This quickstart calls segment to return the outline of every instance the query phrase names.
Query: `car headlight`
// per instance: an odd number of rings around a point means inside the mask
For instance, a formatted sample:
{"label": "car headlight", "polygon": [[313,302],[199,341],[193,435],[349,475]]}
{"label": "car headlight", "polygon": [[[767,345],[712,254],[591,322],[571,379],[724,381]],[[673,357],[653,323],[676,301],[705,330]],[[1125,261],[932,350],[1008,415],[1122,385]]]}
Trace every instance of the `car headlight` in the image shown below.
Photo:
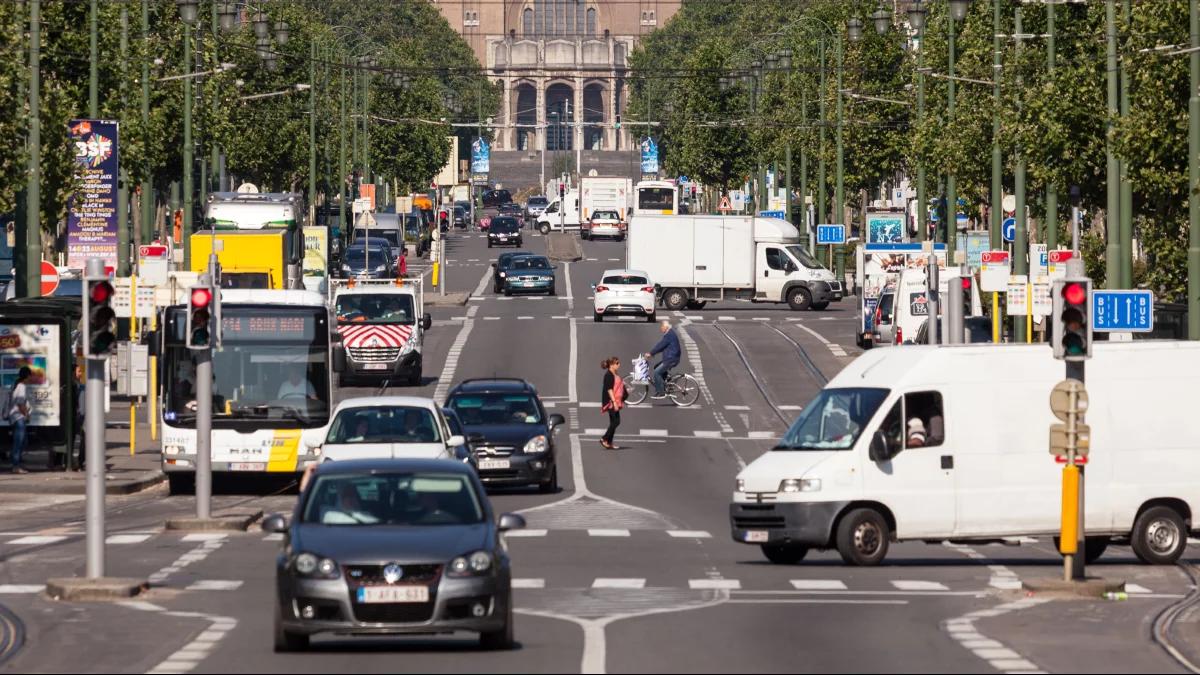
{"label": "car headlight", "polygon": [[173,444],[165,445],[162,452],[166,455],[172,456],[186,453],[185,452],[185,448],[181,445]]}
{"label": "car headlight", "polygon": [[417,341],[414,339],[410,339],[401,347],[400,354],[405,355],[411,353],[416,347]]}
{"label": "car headlight", "polygon": [[470,554],[454,558],[449,564],[447,575],[451,577],[460,577],[481,576],[486,574],[492,569],[493,561],[493,555],[486,551],[477,551]]}
{"label": "car headlight", "polygon": [[337,563],[329,558],[321,558],[311,553],[303,552],[296,555],[293,559],[293,568],[297,574],[307,577],[322,578],[337,578],[339,571]]}
{"label": "car headlight", "polygon": [[347,272],[352,271],[351,265],[347,264],[343,264],[341,267],[342,270]]}
{"label": "car headlight", "polygon": [[506,276],[506,272],[502,271],[498,273],[500,278],[505,278]]}
{"label": "car headlight", "polygon": [[545,452],[548,448],[548,442],[545,435],[538,435],[528,440],[523,449],[524,453],[536,454]]}
{"label": "car headlight", "polygon": [[787,493],[808,492],[813,492],[821,490],[821,480],[814,478],[808,478],[804,479],[786,479],[780,482],[779,492]]}
{"label": "car headlight", "polygon": [[735,482],[735,491],[740,493],[741,492],[745,492],[745,480],[741,478],[737,478]]}

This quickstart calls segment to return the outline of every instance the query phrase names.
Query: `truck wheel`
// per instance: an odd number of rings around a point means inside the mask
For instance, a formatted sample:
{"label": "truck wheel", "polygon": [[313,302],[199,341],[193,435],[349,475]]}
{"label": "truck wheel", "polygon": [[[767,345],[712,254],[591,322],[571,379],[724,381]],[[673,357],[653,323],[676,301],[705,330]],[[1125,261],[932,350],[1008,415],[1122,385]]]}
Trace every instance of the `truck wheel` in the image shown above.
{"label": "truck wheel", "polygon": [[548,224],[544,224],[539,227],[540,232],[544,235],[548,235],[550,232],[550,227]]}
{"label": "truck wheel", "polygon": [[846,564],[856,566],[876,566],[885,558],[889,546],[890,532],[886,521],[878,511],[870,508],[859,508],[851,511],[842,518],[838,525],[836,535],[836,548]]}
{"label": "truck wheel", "polygon": [[669,289],[663,293],[662,300],[664,307],[673,311],[678,311],[682,310],[687,306],[688,300],[688,296],[686,292],[680,289]]}
{"label": "truck wheel", "polygon": [[821,311],[827,309],[830,303],[827,300],[826,302],[812,303],[811,308],[812,310]]}
{"label": "truck wheel", "polygon": [[792,310],[797,311],[801,311],[807,309],[811,304],[811,295],[806,288],[797,286],[787,292],[786,300]]}
{"label": "truck wheel", "polygon": [[1135,521],[1130,538],[1131,547],[1138,558],[1146,564],[1173,564],[1181,557],[1187,545],[1187,530],[1183,519],[1175,509],[1165,506],[1155,506],[1144,511]]}
{"label": "truck wheel", "polygon": [[808,547],[800,544],[762,544],[761,549],[765,557],[772,563],[782,565],[793,565],[799,563],[806,555],[808,551]]}

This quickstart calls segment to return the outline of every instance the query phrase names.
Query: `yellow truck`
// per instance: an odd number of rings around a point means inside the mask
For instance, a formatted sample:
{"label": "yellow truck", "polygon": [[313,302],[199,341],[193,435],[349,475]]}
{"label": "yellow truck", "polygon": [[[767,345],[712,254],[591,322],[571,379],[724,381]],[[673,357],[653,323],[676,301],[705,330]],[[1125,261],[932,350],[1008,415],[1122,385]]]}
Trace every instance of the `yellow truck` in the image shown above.
{"label": "yellow truck", "polygon": [[216,253],[221,266],[221,286],[228,289],[285,289],[287,281],[287,233],[283,230],[212,230],[195,232],[191,237],[191,272],[207,272],[208,260],[216,242]]}

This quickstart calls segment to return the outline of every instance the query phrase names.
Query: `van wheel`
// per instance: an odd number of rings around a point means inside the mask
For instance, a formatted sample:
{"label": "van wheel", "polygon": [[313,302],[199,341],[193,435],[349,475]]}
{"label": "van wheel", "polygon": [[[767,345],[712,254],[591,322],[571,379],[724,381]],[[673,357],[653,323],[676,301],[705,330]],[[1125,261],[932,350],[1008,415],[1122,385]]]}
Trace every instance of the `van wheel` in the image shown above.
{"label": "van wheel", "polygon": [[1146,564],[1174,564],[1182,555],[1187,545],[1187,531],[1183,519],[1176,510],[1166,506],[1155,506],[1144,511],[1135,521],[1130,538],[1131,547],[1138,558]]}
{"label": "van wheel", "polygon": [[806,555],[809,550],[807,546],[796,544],[762,544],[761,549],[765,557],[772,563],[782,565],[791,565],[799,563]]}
{"label": "van wheel", "polygon": [[543,224],[539,229],[542,234],[547,236],[550,232],[550,226],[547,224]]}
{"label": "van wheel", "polygon": [[669,289],[663,293],[662,300],[664,306],[668,309],[674,311],[679,311],[684,309],[687,305],[688,301],[688,297],[686,292],[680,289]]}
{"label": "van wheel", "polygon": [[886,521],[878,511],[870,508],[859,508],[851,511],[842,518],[837,527],[836,548],[846,564],[857,566],[876,566],[885,558],[889,546],[890,532]]}
{"label": "van wheel", "polygon": [[812,310],[821,311],[827,309],[830,303],[827,300],[826,302],[814,303],[810,306]]}
{"label": "van wheel", "polygon": [[797,286],[787,292],[786,300],[792,310],[797,311],[808,309],[811,304],[811,295],[806,288]]}
{"label": "van wheel", "polygon": [[594,322],[602,322],[603,320],[603,313],[601,312],[595,312],[593,316],[594,320]]}

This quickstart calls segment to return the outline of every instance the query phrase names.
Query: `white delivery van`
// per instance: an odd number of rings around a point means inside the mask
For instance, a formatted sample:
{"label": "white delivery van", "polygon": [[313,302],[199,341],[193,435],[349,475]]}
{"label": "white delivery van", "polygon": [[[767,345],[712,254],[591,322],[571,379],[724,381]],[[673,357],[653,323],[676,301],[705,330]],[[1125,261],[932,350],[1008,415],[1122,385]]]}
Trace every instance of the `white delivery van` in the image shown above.
{"label": "white delivery van", "polygon": [[[921,243],[869,243],[856,247],[856,274],[859,303],[859,326],[856,332],[857,344],[865,349],[874,346],[886,346],[895,342],[891,327],[886,326],[881,330],[876,330],[873,320],[882,295],[885,291],[894,289],[901,272],[906,269],[921,269],[927,267],[929,253],[924,252]],[[932,245],[940,268],[945,269],[946,245],[940,243]],[[909,333],[909,339],[916,333]]]}
{"label": "white delivery van", "polygon": [[542,234],[547,234],[552,231],[563,230],[578,230],[580,226],[579,193],[573,190],[568,192],[561,198],[555,196],[537,218],[537,227]]}
{"label": "white delivery van", "polygon": [[[1048,344],[915,346],[866,352],[834,377],[802,413],[776,447],[738,473],[731,508],[732,539],[757,546],[774,562],[797,562],[810,549],[836,549],[848,564],[873,565],[883,561],[891,541],[995,541],[1001,538],[1057,535],[1060,525],[1062,467],[1048,452],[1049,425],[1057,422],[1049,407],[1050,391],[1064,376],[1064,363],[1053,359]],[[1141,561],[1171,564],[1183,554],[1200,503],[1200,427],[1191,420],[1195,382],[1200,381],[1200,343],[1177,341],[1098,342],[1086,366],[1089,400],[1090,450],[1086,471],[1086,556],[1097,559],[1110,541],[1129,542]],[[906,432],[913,419],[925,428],[924,443]]]}
{"label": "white delivery van", "polygon": [[800,242],[798,230],[786,220],[745,216],[633,216],[629,227],[627,242],[627,266],[646,271],[655,282],[663,306],[672,311],[709,301],[742,300],[761,302],[787,302],[793,310],[812,309],[821,310],[843,297],[843,287],[831,272],[810,256]]}
{"label": "white delivery van", "polygon": [[[895,287],[890,330],[893,344],[912,344],[923,323],[929,319],[929,304],[927,289],[927,270],[922,268],[906,268],[900,272]],[[939,284],[938,299],[951,297],[948,291],[950,283],[961,283],[961,270],[956,267],[941,270],[938,278]],[[977,284],[971,284],[972,294],[970,306],[964,316],[979,316],[983,313]],[[944,302],[938,302],[938,318],[945,315]]]}
{"label": "white delivery van", "polygon": [[410,386],[418,386],[422,383],[423,361],[423,337],[433,324],[430,315],[424,311],[422,280],[351,280],[334,280],[331,302],[339,344],[334,348],[345,352],[345,367],[338,377],[338,386],[348,386],[357,381],[368,381],[374,384],[404,382]]}

